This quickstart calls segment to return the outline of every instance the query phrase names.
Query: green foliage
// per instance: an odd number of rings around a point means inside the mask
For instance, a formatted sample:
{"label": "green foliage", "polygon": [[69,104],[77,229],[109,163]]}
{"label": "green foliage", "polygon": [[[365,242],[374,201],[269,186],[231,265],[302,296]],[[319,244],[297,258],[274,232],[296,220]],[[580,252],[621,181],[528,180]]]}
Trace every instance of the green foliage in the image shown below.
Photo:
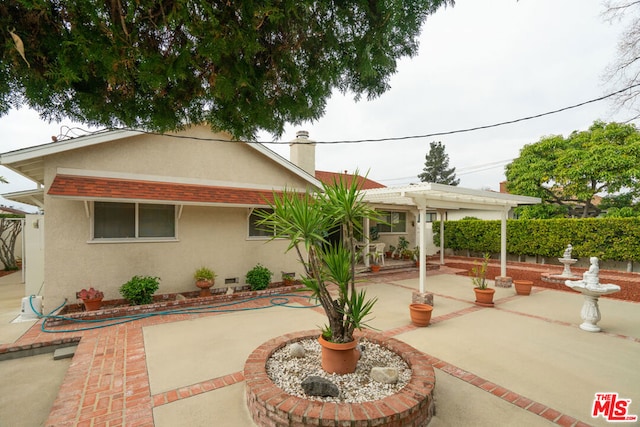
{"label": "green foliage", "polygon": [[122,285],[119,289],[120,294],[132,305],[138,305],[149,304],[153,302],[153,295],[158,289],[160,280],[158,277],[146,276],[133,276],[128,282]]}
{"label": "green foliage", "polygon": [[194,278],[196,281],[203,280],[214,280],[216,276],[216,273],[212,270],[206,267],[202,267],[198,269],[197,269],[194,274]]}
{"label": "green foliage", "polygon": [[456,178],[455,171],[455,167],[449,168],[449,156],[445,152],[445,148],[440,141],[435,141],[430,143],[430,148],[425,157],[425,165],[422,173],[417,176],[423,182],[437,183],[455,186],[459,184],[460,180]]}
{"label": "green foliage", "polygon": [[273,274],[268,268],[261,265],[262,264],[258,264],[246,273],[246,281],[250,286],[252,290],[261,290],[266,289],[271,281],[271,278]]}
{"label": "green foliage", "polygon": [[[560,257],[568,244],[572,243],[574,256],[582,257],[596,256],[603,260],[631,261],[640,261],[640,217],[631,218],[587,218],[583,219],[507,220],[507,252],[511,254],[548,257]],[[445,221],[445,247],[450,249],[484,253],[500,253],[500,220],[492,221]],[[433,222],[434,242],[438,247],[440,243],[439,222]]]}
{"label": "green foliage", "polygon": [[592,203],[597,194],[606,193],[613,194],[623,191],[632,195],[640,194],[640,133],[633,124],[605,123],[597,121],[586,131],[575,131],[566,138],[558,135],[541,138],[537,143],[526,145],[520,152],[520,156],[506,167],[507,187],[510,193],[542,198],[544,203],[567,206],[570,215],[584,217],[596,215],[600,210]]}
{"label": "green foliage", "polygon": [[[353,332],[364,325],[363,318],[371,312],[376,299],[366,299],[366,293],[358,292],[355,288],[355,265],[356,261],[355,236],[362,231],[363,218],[378,220],[378,214],[363,201],[363,194],[359,191],[357,179],[348,184],[343,176],[331,184],[324,184],[321,192],[301,194],[288,191],[274,195],[271,212],[266,210],[258,213],[261,217],[259,225],[277,230],[273,238],[285,238],[289,240],[288,250],[295,249],[301,263],[305,268],[305,273],[301,280],[314,297],[322,306],[329,322],[330,340],[337,343],[341,343],[353,341]],[[340,228],[343,232],[341,243],[336,246],[330,245],[326,238],[331,231]],[[337,285],[337,294],[329,288],[332,284]]]}
{"label": "green foliage", "polygon": [[640,216],[640,204],[634,200],[634,194],[627,193],[604,197],[601,201],[600,208],[605,211],[604,217],[616,218],[635,217]]}
{"label": "green foliage", "polygon": [[402,255],[404,251],[408,250],[409,242],[404,236],[400,236],[398,240],[398,242],[397,251],[398,255]]}
{"label": "green foliage", "polygon": [[473,287],[480,289],[487,289],[488,283],[487,285],[486,277],[487,269],[490,258],[490,254],[486,253],[483,256],[483,260],[480,264],[476,263],[469,273],[472,279]]}
{"label": "green foliage", "polygon": [[552,204],[538,204],[536,205],[532,205],[520,206],[515,209],[515,215],[520,219],[541,219],[562,218],[566,218],[569,211],[567,206],[564,206]]}
{"label": "green foliage", "polygon": [[[396,72],[398,59],[418,53],[417,38],[426,17],[452,0],[393,2],[342,2],[307,0],[283,2],[263,2],[208,0],[137,1],[77,0],[6,0],[0,7],[0,24],[4,42],[0,51],[0,116],[11,108],[29,104],[46,118],[59,120],[64,116],[90,124],[110,127],[125,126],[158,130],[176,129],[189,123],[208,122],[212,128],[226,130],[238,137],[252,138],[262,129],[281,136],[285,124],[319,119],[334,89],[360,97],[375,98],[389,89],[389,77]],[[24,46],[24,60],[7,32],[12,27]]]}

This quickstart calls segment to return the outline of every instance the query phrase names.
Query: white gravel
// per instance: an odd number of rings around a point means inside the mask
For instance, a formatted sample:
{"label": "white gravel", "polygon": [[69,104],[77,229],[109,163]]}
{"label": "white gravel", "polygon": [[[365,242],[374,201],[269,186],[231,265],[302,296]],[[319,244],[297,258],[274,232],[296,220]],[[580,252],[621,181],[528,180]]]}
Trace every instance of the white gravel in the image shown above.
{"label": "white gravel", "polygon": [[[357,365],[356,373],[340,375],[327,373],[322,369],[320,360],[321,350],[317,339],[309,339],[298,342],[305,348],[305,356],[301,358],[294,357],[289,354],[289,345],[277,350],[266,363],[267,373],[275,385],[292,395],[311,400],[340,403],[344,402],[355,403],[377,400],[396,393],[408,383],[411,377],[411,370],[405,362],[395,353],[383,347],[363,339],[359,343],[364,349],[362,356]],[[325,397],[307,396],[301,386],[302,381],[309,375],[315,375],[323,377],[331,381],[339,387],[340,397]],[[399,381],[395,384],[383,384],[371,379],[369,373],[372,367],[396,367],[399,372]]]}

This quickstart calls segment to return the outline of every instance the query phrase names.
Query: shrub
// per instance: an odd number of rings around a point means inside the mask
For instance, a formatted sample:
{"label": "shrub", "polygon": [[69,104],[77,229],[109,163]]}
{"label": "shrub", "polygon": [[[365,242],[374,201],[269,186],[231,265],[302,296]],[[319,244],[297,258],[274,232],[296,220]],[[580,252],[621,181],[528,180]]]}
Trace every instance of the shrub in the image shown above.
{"label": "shrub", "polygon": [[269,269],[265,267],[260,264],[258,264],[250,270],[246,275],[246,281],[250,286],[252,290],[262,290],[267,288],[271,280],[273,273]]}
{"label": "shrub", "polygon": [[194,274],[194,278],[196,281],[201,280],[208,280],[212,281],[216,278],[216,273],[212,270],[206,267],[202,267],[198,269],[197,269],[195,273]]}
{"label": "shrub", "polygon": [[126,283],[121,286],[119,290],[120,294],[132,305],[150,304],[153,300],[153,295],[159,287],[159,278],[150,276],[135,276]]}

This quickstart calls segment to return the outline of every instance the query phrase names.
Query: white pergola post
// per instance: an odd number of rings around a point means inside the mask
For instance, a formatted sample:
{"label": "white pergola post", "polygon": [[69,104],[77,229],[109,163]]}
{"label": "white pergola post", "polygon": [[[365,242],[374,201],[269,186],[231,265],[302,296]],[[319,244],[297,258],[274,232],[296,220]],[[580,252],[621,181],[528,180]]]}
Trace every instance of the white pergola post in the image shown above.
{"label": "white pergola post", "polygon": [[507,259],[507,216],[508,208],[504,208],[501,213],[501,253],[500,251],[501,264],[500,277],[506,277]]}
{"label": "white pergola post", "polygon": [[444,248],[445,250],[444,243],[444,218],[446,211],[444,210],[437,210],[437,213],[440,217],[440,265],[444,265],[445,264],[444,259]]}
{"label": "white pergola post", "polygon": [[426,246],[425,242],[426,234],[425,230],[426,224],[426,205],[422,204],[418,204],[420,221],[419,222],[419,250],[420,256],[418,260],[419,270],[419,287],[420,293],[425,293],[426,271]]}
{"label": "white pergola post", "polygon": [[370,220],[366,216],[363,220],[363,228],[364,242],[365,244],[363,250],[363,260],[366,267],[370,267],[369,252],[370,232]]}

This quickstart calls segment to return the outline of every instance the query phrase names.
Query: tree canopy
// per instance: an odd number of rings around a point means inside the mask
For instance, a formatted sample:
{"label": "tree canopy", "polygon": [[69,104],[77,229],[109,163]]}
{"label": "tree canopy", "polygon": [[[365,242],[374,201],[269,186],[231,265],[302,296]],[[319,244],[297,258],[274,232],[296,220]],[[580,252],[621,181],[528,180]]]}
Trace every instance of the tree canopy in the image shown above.
{"label": "tree canopy", "polygon": [[575,131],[566,138],[560,135],[543,137],[538,142],[526,145],[520,152],[520,156],[506,167],[507,189],[511,193],[542,198],[542,202],[567,207],[570,215],[584,217],[596,215],[601,210],[593,203],[597,195],[606,195],[627,194],[632,198],[640,194],[640,133],[633,124],[607,123],[597,121],[586,131]]}
{"label": "tree canopy", "polygon": [[376,97],[386,91],[399,58],[416,54],[421,26],[428,16],[454,0],[371,1],[357,0],[346,2],[307,0],[269,1],[183,0],[6,0],[0,3],[0,30],[4,37],[0,55],[0,116],[12,108],[25,105],[37,110],[44,119],[59,120],[65,117],[88,124],[109,127],[128,126],[160,131],[178,129],[191,123],[209,122],[213,129],[230,131],[236,137],[253,138],[258,130],[265,130],[279,137],[285,124],[317,119],[323,115],[326,103],[333,90],[353,93],[356,99]]}
{"label": "tree canopy", "polygon": [[445,148],[440,141],[431,141],[429,151],[425,157],[425,165],[422,173],[417,176],[423,182],[427,182],[445,184],[455,186],[459,184],[460,180],[456,178],[455,171],[455,167],[449,168],[449,156],[445,153]]}

